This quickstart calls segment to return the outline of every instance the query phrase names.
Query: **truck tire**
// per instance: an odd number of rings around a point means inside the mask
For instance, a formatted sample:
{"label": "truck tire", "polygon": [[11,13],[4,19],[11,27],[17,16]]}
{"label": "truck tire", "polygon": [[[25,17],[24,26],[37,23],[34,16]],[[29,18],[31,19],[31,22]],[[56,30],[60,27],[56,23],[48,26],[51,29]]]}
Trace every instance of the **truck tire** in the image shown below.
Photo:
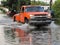
{"label": "truck tire", "polygon": [[25,23],[28,23],[29,21],[26,17],[25,19]]}
{"label": "truck tire", "polygon": [[16,18],[15,15],[13,20],[15,23],[16,19]]}
{"label": "truck tire", "polygon": [[50,24],[51,24],[51,22],[47,23]]}
{"label": "truck tire", "polygon": [[52,22],[47,22],[49,23],[45,24],[45,26],[49,26],[51,23]]}

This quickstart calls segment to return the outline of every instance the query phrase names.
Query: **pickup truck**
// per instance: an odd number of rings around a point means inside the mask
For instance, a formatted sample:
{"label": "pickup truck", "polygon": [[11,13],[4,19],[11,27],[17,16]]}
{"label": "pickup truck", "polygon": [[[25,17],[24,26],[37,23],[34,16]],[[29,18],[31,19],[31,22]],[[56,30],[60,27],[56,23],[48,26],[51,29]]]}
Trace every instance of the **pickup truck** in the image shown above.
{"label": "pickup truck", "polygon": [[44,9],[45,7],[46,6],[35,5],[25,5],[21,7],[20,13],[16,14],[13,16],[13,20],[18,22],[25,23],[29,23],[31,25],[37,25],[35,26],[42,25],[49,25],[50,24],[52,20],[51,21],[52,15],[51,17],[50,11],[46,10],[48,9]]}

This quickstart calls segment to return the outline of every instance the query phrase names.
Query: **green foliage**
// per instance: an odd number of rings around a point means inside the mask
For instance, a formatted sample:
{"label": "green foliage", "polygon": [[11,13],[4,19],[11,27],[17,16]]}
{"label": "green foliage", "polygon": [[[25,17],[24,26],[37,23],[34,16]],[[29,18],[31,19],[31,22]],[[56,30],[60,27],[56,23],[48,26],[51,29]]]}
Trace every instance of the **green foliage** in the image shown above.
{"label": "green foliage", "polygon": [[60,17],[60,1],[58,0],[57,0],[53,6],[53,8],[55,12],[55,17],[58,18]]}
{"label": "green foliage", "polygon": [[1,8],[0,9],[2,12],[2,13],[6,13],[6,11]]}
{"label": "green foliage", "polygon": [[2,4],[2,6],[7,6],[7,2],[3,1],[1,2]]}
{"label": "green foliage", "polygon": [[[60,0],[56,0],[55,4],[52,6],[53,9],[55,13],[55,18],[60,18]],[[55,23],[56,22],[58,24],[60,24],[60,19],[56,19]]]}
{"label": "green foliage", "polygon": [[16,8],[17,4],[16,6],[17,3],[17,0],[12,0],[14,1],[10,0],[6,0],[8,1],[2,1],[3,6],[9,8],[9,9]]}
{"label": "green foliage", "polygon": [[50,5],[46,3],[45,2],[37,1],[33,2],[35,1],[31,1],[31,4],[34,5]]}
{"label": "green foliage", "polygon": [[26,5],[27,4],[29,3],[30,5],[30,0],[12,0],[14,1],[10,0],[5,1],[7,2],[2,1],[3,6],[7,7],[11,10],[12,9],[19,10],[21,5],[22,5],[23,1]]}
{"label": "green foliage", "polygon": [[[34,2],[33,0],[32,2],[29,0],[12,0],[14,1],[10,0],[7,0],[5,3],[4,1],[2,2],[3,6],[4,6],[8,8],[10,9],[8,10],[14,9],[18,11],[19,9],[20,11],[20,7],[23,5],[30,5],[30,4],[35,5],[48,5],[48,4],[43,2],[37,1]],[[23,3],[24,3],[25,4],[23,4]]]}

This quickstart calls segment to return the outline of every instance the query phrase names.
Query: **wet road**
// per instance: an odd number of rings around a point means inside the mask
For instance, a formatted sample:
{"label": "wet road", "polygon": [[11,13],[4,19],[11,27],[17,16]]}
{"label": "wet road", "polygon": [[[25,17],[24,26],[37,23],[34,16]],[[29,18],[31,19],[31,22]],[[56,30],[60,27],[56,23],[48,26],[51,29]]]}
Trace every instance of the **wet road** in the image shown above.
{"label": "wet road", "polygon": [[0,14],[0,44],[3,45],[60,45],[60,26],[59,26],[53,23],[55,22],[52,22],[50,26],[43,27],[37,28],[33,28],[35,27],[30,26],[27,24],[18,24],[15,22],[13,22],[13,20],[4,14]]}

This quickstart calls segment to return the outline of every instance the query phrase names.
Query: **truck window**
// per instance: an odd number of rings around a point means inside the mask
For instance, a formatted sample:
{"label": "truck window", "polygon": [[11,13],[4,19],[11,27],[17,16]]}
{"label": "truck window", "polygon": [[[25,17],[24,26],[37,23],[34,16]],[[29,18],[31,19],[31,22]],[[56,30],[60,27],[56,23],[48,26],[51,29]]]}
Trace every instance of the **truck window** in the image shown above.
{"label": "truck window", "polygon": [[33,7],[28,7],[24,10],[27,12],[43,12],[44,11],[44,7],[38,6],[37,7],[35,6]]}
{"label": "truck window", "polygon": [[24,7],[22,7],[21,12],[24,12]]}

